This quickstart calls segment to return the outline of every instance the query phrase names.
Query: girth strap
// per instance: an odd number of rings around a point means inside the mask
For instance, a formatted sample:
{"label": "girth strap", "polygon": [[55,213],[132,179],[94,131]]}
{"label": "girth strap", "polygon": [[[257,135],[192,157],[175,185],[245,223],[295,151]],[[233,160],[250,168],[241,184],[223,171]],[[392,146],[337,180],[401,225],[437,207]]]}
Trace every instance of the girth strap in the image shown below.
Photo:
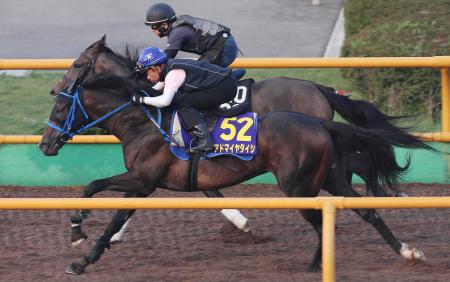
{"label": "girth strap", "polygon": [[201,157],[201,153],[195,153],[190,156],[192,156],[189,161],[188,174],[188,185],[189,183],[188,190],[190,192],[197,191],[197,183],[198,169],[198,165]]}

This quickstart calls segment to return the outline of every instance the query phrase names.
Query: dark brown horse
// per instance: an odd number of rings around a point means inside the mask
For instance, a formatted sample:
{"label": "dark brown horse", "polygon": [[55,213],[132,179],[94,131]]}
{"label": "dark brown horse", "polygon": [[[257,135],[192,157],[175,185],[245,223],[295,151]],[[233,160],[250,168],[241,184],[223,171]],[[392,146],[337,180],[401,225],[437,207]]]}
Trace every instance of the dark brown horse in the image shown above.
{"label": "dark brown horse", "polygon": [[[242,161],[232,157],[220,157],[217,161],[205,160],[200,161],[198,173],[198,191],[211,191],[231,186],[270,171],[276,176],[280,188],[288,197],[315,197],[323,187],[333,195],[350,196],[357,196],[346,179],[347,155],[357,155],[361,162],[370,166],[370,172],[367,176],[368,182],[384,184],[388,187],[395,185],[399,176],[409,167],[409,160],[405,167],[400,167],[396,162],[392,147],[397,144],[395,132],[368,130],[351,125],[324,120],[307,115],[289,112],[275,112],[259,116],[257,145],[259,154],[252,161]],[[94,181],[85,187],[83,197],[91,197],[98,193],[106,190],[124,192],[126,197],[148,197],[157,187],[178,191],[187,191],[188,162],[180,160],[173,156],[166,141],[154,124],[149,121],[140,108],[129,102],[130,96],[136,90],[130,81],[116,77],[99,76],[85,82],[85,71],[77,79],[77,86],[72,88],[73,92],[59,94],[50,117],[49,126],[46,128],[39,147],[47,155],[56,155],[69,138],[83,129],[94,125],[107,130],[121,140],[127,172],[108,178]],[[66,272],[80,274],[84,272],[86,267],[98,260],[106,248],[110,247],[110,240],[136,210],[118,210],[104,233],[96,242],[90,252],[72,263]],[[405,244],[397,241],[376,212],[358,211],[365,220],[375,225],[396,252],[409,259],[424,259],[421,250],[411,249]],[[318,235],[319,244],[311,264],[310,270],[316,270],[320,267],[321,255],[322,216],[320,211],[312,210],[299,210],[303,217],[312,224]],[[163,113],[163,129],[168,127],[168,114]]]}
{"label": "dark brown horse", "polygon": [[[398,118],[385,115],[369,102],[361,100],[354,100],[336,94],[333,89],[310,81],[281,77],[268,79],[254,83],[252,89],[251,107],[253,111],[261,114],[274,111],[288,111],[305,113],[326,120],[333,120],[334,110],[351,123],[367,128],[381,129],[393,133],[397,146],[409,148],[423,148],[430,149],[430,147],[391,122]],[[114,52],[105,45],[105,36],[81,53],[59,83],[50,92],[55,95],[63,89],[72,89],[79,84],[81,78],[87,80],[100,73],[108,73],[123,77],[132,77],[136,59],[136,52],[130,52],[128,48],[125,57]],[[347,168],[347,178],[350,183],[353,172],[357,174],[368,184],[368,191],[377,196],[386,196],[384,189],[378,186],[378,182],[373,183],[369,181],[366,163],[361,163],[360,157],[356,154],[348,157]],[[385,231],[376,221],[377,216],[368,210],[369,214],[362,217],[373,224],[382,235]],[[79,242],[86,236],[78,232],[73,232],[72,242]],[[212,197],[220,197],[223,195],[218,191],[204,191],[206,195]],[[391,246],[396,243],[390,242]],[[356,195],[355,191],[351,192]]]}

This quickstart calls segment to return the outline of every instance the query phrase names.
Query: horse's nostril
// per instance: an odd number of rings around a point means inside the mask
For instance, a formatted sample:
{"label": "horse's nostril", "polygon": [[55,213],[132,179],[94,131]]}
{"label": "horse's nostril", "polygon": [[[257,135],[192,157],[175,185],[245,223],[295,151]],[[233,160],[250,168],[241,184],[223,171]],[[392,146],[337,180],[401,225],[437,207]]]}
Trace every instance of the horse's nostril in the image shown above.
{"label": "horse's nostril", "polygon": [[55,95],[55,93],[56,93],[54,89],[53,88],[50,92],[51,95]]}
{"label": "horse's nostril", "polygon": [[46,148],[47,144],[45,142],[40,142],[42,143],[39,143],[38,147],[40,147],[38,148],[42,150]]}

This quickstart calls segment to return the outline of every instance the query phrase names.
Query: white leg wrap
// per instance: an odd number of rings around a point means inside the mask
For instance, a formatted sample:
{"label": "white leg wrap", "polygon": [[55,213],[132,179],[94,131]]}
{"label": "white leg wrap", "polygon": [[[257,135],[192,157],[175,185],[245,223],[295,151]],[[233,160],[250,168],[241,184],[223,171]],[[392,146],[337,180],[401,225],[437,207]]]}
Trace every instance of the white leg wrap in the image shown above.
{"label": "white leg wrap", "polygon": [[403,258],[411,260],[417,260],[425,262],[426,258],[422,250],[414,248],[411,249],[408,245],[402,242],[401,241],[402,247],[400,250],[400,254]]}
{"label": "white leg wrap", "polygon": [[248,220],[245,216],[241,214],[239,210],[235,209],[222,209],[221,212],[227,219],[233,223],[236,227],[245,232],[251,231],[250,230],[250,229],[247,225]]}
{"label": "white leg wrap", "polygon": [[129,218],[124,224],[119,232],[118,232],[112,236],[110,242],[119,242],[123,239],[121,239],[125,231],[130,220]]}

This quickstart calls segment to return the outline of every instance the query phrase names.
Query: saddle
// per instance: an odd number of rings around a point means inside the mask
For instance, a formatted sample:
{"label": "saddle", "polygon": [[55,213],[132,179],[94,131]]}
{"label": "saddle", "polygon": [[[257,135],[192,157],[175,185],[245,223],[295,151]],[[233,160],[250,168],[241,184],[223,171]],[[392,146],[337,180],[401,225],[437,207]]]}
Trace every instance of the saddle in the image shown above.
{"label": "saddle", "polygon": [[[256,113],[249,112],[251,87],[253,80],[244,80],[238,82],[238,89],[234,99],[215,108],[200,112],[206,124],[214,141],[216,150],[201,158],[211,158],[222,155],[229,155],[234,156],[243,160],[251,160],[257,152],[256,147],[256,131],[257,117]],[[180,159],[185,160],[189,160],[192,156],[186,152],[192,141],[192,137],[181,125],[181,121],[178,113],[174,111],[172,117],[172,122],[170,130],[170,134],[174,140],[171,145],[171,150],[174,155]]]}

